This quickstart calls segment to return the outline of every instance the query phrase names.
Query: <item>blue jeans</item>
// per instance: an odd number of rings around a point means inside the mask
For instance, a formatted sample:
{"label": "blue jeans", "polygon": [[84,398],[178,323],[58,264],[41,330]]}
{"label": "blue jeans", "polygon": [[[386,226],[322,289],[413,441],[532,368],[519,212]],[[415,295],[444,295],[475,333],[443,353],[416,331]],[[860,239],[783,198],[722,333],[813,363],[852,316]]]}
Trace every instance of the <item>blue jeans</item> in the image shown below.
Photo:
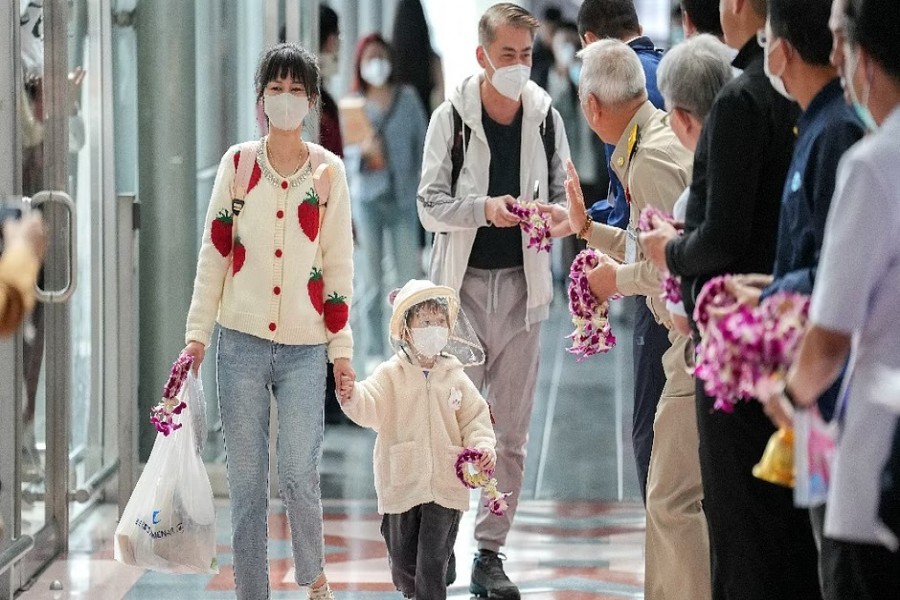
{"label": "blue jeans", "polygon": [[234,568],[237,599],[257,600],[269,597],[267,538],[270,390],[275,398],[278,418],[277,455],[280,490],[290,525],[296,582],[302,586],[312,583],[324,570],[323,523],[319,472],[324,428],[324,403],[326,368],[325,346],[283,345],[230,329],[220,328],[217,355],[217,387],[227,455],[227,471],[232,511]]}

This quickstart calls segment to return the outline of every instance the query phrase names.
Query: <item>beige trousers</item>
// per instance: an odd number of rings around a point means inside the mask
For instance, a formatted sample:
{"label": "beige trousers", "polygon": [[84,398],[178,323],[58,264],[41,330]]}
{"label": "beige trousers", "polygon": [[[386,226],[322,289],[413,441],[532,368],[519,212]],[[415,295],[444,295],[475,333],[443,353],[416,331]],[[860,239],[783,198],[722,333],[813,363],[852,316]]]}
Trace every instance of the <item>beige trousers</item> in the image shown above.
{"label": "beige trousers", "polygon": [[701,503],[703,496],[699,459],[699,442],[694,394],[695,384],[687,369],[692,362],[693,345],[689,338],[670,331],[671,347],[662,358],[667,380],[656,412],[647,488],[645,554],[645,600],[708,600],[711,596],[710,554],[707,524]]}

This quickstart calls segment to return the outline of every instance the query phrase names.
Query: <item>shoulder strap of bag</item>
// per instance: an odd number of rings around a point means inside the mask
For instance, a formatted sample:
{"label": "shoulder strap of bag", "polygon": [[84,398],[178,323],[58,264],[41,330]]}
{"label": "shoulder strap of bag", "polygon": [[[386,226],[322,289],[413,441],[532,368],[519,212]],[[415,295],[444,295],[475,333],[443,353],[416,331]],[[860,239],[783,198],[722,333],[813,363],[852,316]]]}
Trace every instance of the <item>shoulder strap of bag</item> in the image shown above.
{"label": "shoulder strap of bag", "polygon": [[319,217],[320,227],[324,217],[331,186],[331,168],[326,158],[325,152],[321,146],[314,144],[308,144],[310,155],[310,162],[313,173],[312,178],[314,189],[319,198]]}
{"label": "shoulder strap of bag", "polygon": [[555,153],[555,124],[553,116],[553,110],[551,105],[548,109],[545,119],[540,126],[540,132],[547,162],[548,172],[548,183],[552,176],[551,166],[553,157]]}
{"label": "shoulder strap of bag", "polygon": [[455,106],[451,105],[453,125],[452,138],[452,143],[450,155],[451,159],[451,194],[455,195],[457,182],[463,165],[466,150],[468,146],[471,134],[471,129],[463,123],[460,115]]}
{"label": "shoulder strap of bag", "polygon": [[247,190],[256,160],[256,156],[260,145],[260,141],[253,141],[244,143],[240,145],[240,152],[234,180],[232,186],[232,248],[237,235],[238,217],[244,207]]}

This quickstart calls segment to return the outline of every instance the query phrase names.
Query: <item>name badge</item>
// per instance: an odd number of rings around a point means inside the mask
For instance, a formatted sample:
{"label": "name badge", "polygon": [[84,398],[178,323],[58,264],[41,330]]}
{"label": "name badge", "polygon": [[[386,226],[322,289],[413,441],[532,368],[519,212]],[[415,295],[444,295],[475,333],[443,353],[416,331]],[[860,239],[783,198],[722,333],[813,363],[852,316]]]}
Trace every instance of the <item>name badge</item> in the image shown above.
{"label": "name badge", "polygon": [[625,263],[626,264],[632,264],[638,261],[638,241],[636,232],[631,226],[626,231]]}

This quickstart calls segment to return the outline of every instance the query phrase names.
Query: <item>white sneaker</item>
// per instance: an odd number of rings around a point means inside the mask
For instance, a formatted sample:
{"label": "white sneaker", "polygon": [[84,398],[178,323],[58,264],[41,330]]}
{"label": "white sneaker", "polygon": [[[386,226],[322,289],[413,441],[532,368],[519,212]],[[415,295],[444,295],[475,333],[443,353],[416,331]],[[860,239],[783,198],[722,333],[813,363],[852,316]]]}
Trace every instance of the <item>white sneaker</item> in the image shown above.
{"label": "white sneaker", "polygon": [[308,587],[308,600],[335,600],[334,595],[327,582],[318,588]]}

